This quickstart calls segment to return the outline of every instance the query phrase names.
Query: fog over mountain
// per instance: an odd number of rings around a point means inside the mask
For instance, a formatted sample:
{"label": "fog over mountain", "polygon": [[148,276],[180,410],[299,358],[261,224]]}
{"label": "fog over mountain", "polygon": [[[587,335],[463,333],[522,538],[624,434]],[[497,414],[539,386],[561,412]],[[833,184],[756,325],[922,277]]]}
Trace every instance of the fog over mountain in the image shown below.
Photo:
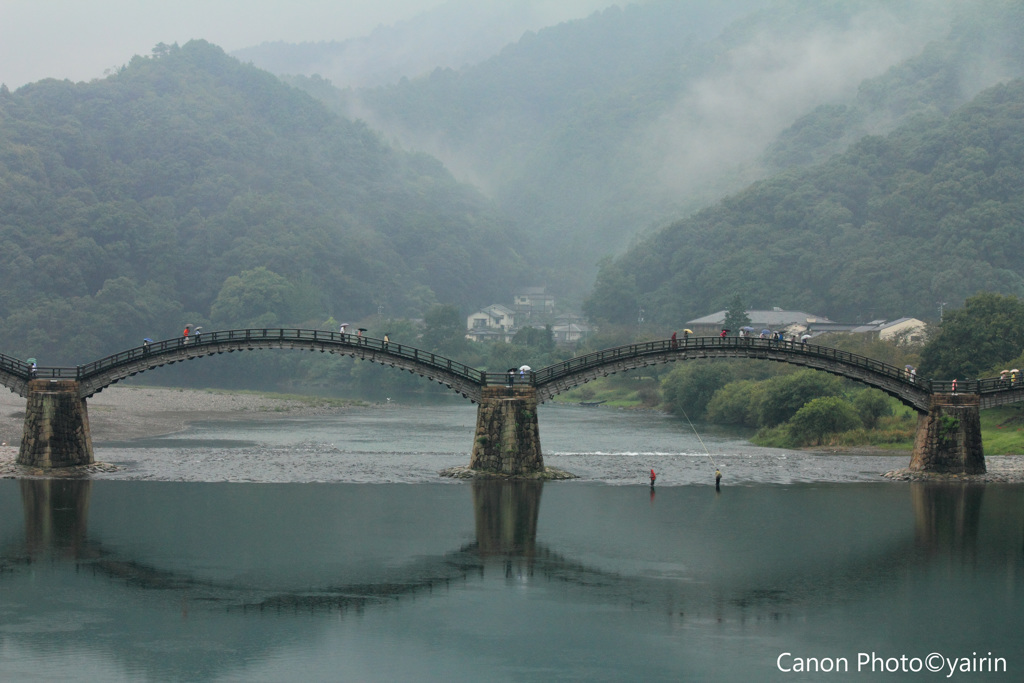
{"label": "fog over mountain", "polygon": [[458,68],[485,60],[507,45],[516,41],[526,32],[580,17],[613,4],[611,0],[506,0],[482,3],[477,0],[452,0],[413,17],[390,25],[381,25],[368,35],[345,40],[293,43],[282,41],[267,42],[233,51],[233,56],[275,73],[285,75],[316,75],[329,80],[337,87],[369,87],[397,82],[402,78],[414,78],[438,68]]}
{"label": "fog over mountain", "polygon": [[476,184],[491,196],[529,233],[545,243],[550,284],[568,294],[588,288],[600,257],[622,251],[638,234],[709,204],[778,168],[775,163],[761,164],[764,152],[793,122],[823,104],[840,104],[855,98],[862,83],[921,53],[927,44],[949,35],[955,4],[947,0],[816,2],[808,0],[738,1],[717,3],[653,2],[612,7],[590,16],[530,33],[486,61],[459,69],[436,69],[428,75],[382,87],[331,93],[317,79],[296,83],[352,117],[359,118],[407,148],[425,151],[441,159],[460,179]]}

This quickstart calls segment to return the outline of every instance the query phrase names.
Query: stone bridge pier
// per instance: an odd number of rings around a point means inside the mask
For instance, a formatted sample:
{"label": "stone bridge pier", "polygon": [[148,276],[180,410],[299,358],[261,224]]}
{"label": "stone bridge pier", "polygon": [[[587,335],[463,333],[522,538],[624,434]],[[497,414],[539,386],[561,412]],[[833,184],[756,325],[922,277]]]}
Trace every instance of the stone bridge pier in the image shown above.
{"label": "stone bridge pier", "polygon": [[24,429],[17,464],[39,467],[65,467],[93,464],[94,457],[89,425],[86,400],[79,397],[79,382],[72,380],[33,379],[29,381]]}
{"label": "stone bridge pier", "polygon": [[980,396],[976,394],[933,394],[930,401],[929,412],[919,418],[913,453],[909,469],[913,471],[940,473],[981,474],[986,472],[980,425]]}
{"label": "stone bridge pier", "polygon": [[469,469],[506,475],[524,475],[545,472],[539,437],[537,410],[538,402],[536,389],[531,386],[484,386],[478,406],[477,423]]}

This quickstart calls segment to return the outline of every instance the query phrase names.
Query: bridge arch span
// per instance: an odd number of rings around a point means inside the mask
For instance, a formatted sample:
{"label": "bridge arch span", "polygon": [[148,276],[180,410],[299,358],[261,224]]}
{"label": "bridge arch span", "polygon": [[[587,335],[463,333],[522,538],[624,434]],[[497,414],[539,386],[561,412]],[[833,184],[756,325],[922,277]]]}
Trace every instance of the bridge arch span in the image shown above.
{"label": "bridge arch span", "polygon": [[[444,385],[474,402],[479,402],[485,377],[483,372],[447,358],[412,347],[369,337],[316,330],[292,329],[244,329],[205,333],[187,339],[182,337],[149,343],[75,368],[39,368],[37,377],[41,379],[75,379],[79,386],[79,397],[84,399],[123,379],[166,365],[211,355],[263,349],[291,349],[345,355],[409,371]],[[0,363],[0,381],[21,396],[27,395],[27,367],[15,369],[6,376]]]}
{"label": "bridge arch span", "polygon": [[923,414],[928,412],[931,393],[930,382],[907,376],[905,370],[869,358],[827,347],[793,342],[753,338],[725,337],[697,337],[674,341],[662,340],[629,345],[602,350],[543,368],[535,374],[538,401],[545,401],[555,396],[599,377],[649,366],[686,360],[720,358],[755,358],[804,366],[855,380],[883,391]]}

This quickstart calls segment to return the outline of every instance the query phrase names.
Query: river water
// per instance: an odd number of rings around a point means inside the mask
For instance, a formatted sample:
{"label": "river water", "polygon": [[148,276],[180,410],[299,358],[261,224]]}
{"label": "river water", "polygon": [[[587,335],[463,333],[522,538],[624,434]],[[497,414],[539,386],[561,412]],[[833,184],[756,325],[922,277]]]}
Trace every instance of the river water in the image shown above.
{"label": "river water", "polygon": [[[122,468],[87,480],[0,480],[0,680],[193,681],[487,681],[1024,680],[1024,487],[1009,485],[939,485],[883,481],[879,473],[906,465],[906,457],[830,456],[756,448],[736,436],[693,430],[659,414],[543,405],[539,415],[545,463],[579,474],[578,480],[546,483],[471,482],[439,479],[438,470],[467,463],[476,409],[461,406],[362,408],[326,417],[204,424],[172,437],[97,445],[97,458]],[[721,492],[713,486],[715,465],[724,472]],[[655,491],[647,485],[649,469],[659,472]]]}

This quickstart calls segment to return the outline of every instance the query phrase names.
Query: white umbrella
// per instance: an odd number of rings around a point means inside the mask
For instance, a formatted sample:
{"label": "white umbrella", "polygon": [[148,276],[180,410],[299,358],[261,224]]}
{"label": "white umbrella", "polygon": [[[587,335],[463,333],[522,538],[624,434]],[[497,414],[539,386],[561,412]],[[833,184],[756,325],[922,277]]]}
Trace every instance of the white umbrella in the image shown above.
{"label": "white umbrella", "polygon": [[520,372],[527,372],[531,371],[532,368],[528,365],[523,365],[519,368]]}

